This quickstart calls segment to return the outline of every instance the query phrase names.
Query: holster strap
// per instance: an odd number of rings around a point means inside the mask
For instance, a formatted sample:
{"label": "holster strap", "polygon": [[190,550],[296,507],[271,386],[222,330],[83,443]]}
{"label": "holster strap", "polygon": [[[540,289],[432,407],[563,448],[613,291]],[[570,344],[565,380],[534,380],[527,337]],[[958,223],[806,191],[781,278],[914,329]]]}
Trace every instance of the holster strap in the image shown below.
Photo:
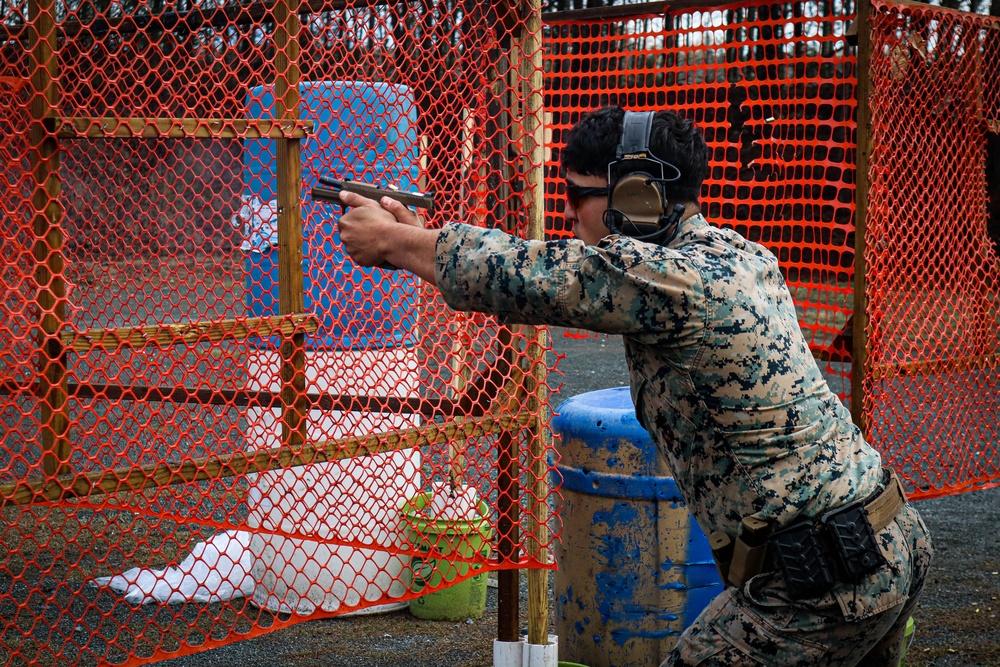
{"label": "holster strap", "polygon": [[868,519],[873,531],[877,533],[884,528],[889,525],[907,501],[905,493],[894,470],[888,467],[889,479],[883,492],[866,505],[865,509]]}

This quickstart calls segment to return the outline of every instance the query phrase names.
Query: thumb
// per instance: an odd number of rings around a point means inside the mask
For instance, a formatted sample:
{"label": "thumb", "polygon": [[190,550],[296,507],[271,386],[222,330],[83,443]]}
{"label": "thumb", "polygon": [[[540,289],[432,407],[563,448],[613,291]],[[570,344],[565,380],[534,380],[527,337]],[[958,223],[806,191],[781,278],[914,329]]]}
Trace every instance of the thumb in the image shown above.
{"label": "thumb", "polygon": [[414,213],[402,203],[390,197],[383,197],[380,201],[381,206],[387,211],[393,214],[397,221],[403,224],[419,227],[423,227]]}

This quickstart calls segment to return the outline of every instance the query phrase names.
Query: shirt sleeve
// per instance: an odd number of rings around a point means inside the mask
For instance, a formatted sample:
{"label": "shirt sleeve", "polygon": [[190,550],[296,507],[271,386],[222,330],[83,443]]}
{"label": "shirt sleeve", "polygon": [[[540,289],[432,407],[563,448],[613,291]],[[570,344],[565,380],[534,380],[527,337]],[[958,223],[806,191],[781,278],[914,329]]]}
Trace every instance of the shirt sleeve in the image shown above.
{"label": "shirt sleeve", "polygon": [[442,228],[436,243],[435,278],[447,304],[457,310],[483,312],[502,317],[506,322],[583,328],[603,333],[678,340],[702,335],[705,321],[705,299],[700,273],[677,251],[620,237],[610,237],[595,247],[578,240],[530,241],[517,238],[498,230],[490,230],[453,223]]}

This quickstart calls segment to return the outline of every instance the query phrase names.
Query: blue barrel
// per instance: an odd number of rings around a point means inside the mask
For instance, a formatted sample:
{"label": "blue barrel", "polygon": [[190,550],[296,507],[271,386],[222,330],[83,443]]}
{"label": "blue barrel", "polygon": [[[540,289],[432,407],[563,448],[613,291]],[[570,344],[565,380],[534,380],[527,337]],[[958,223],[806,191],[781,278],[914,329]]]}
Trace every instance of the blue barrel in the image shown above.
{"label": "blue barrel", "polygon": [[[315,132],[302,142],[302,181],[304,308],[316,314],[322,324],[316,334],[306,337],[307,350],[383,349],[413,344],[416,333],[416,279],[407,272],[358,267],[344,254],[335,225],[342,208],[333,204],[313,201],[309,195],[320,174],[410,189],[415,188],[418,165],[417,108],[410,88],[398,85],[344,81],[319,81],[300,83],[301,117],[315,121]],[[278,314],[278,256],[276,228],[252,231],[244,237],[246,298],[247,309],[257,317]],[[244,201],[270,202],[276,198],[277,184],[275,140],[245,140],[244,161]],[[274,118],[274,86],[254,87],[249,94],[247,116],[253,118]]]}
{"label": "blue barrel", "polygon": [[560,405],[552,422],[560,457],[562,538],[556,549],[558,568],[554,578],[559,659],[597,667],[659,665],[676,643],[677,637],[723,588],[705,535],[688,513],[670,473],[647,432],[638,423],[627,386],[577,395]]}

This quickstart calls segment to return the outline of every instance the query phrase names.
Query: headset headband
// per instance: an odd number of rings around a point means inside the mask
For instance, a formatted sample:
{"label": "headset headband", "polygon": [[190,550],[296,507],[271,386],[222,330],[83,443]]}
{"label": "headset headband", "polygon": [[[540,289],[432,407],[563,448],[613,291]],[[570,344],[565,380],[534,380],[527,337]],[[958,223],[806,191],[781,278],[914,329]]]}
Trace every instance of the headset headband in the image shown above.
{"label": "headset headband", "polygon": [[616,152],[616,159],[621,160],[626,156],[638,156],[647,157],[649,153],[648,141],[655,112],[639,112],[625,111],[622,137]]}

